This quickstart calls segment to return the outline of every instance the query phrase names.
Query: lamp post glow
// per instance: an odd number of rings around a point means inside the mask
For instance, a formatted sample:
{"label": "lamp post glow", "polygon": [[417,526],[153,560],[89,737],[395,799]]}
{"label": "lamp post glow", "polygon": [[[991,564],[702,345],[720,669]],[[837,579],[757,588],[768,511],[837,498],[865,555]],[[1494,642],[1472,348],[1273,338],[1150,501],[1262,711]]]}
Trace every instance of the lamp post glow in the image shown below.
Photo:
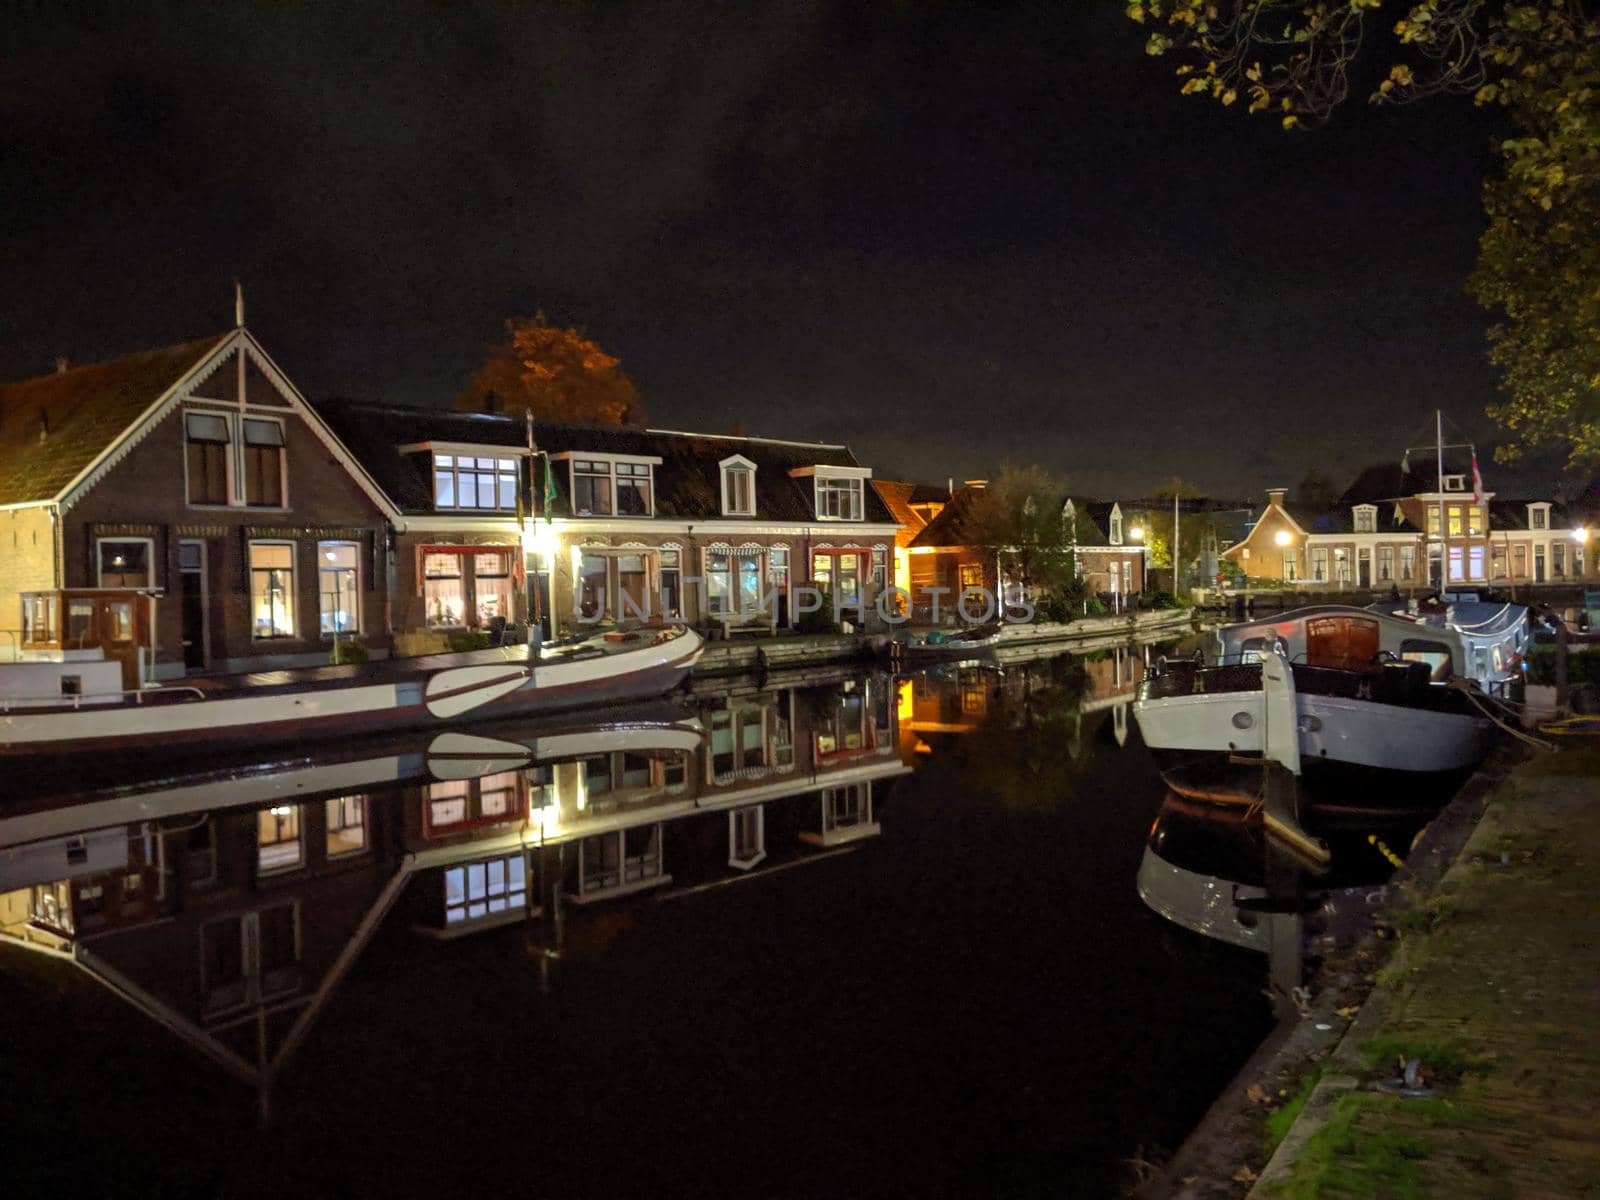
{"label": "lamp post glow", "polygon": [[1129,534],[1130,538],[1136,542],[1142,542],[1145,536],[1145,530],[1140,526],[1135,525],[1130,529]]}
{"label": "lamp post glow", "polygon": [[521,543],[529,562],[524,565],[533,568],[527,572],[528,594],[528,642],[532,653],[537,654],[537,649],[542,641],[542,620],[536,625],[534,614],[534,601],[539,570],[543,567],[550,574],[550,591],[548,596],[539,598],[548,606],[553,638],[555,631],[555,619],[553,610],[554,556],[558,548],[558,540],[550,523],[535,520],[522,530]]}
{"label": "lamp post glow", "polygon": [[1289,545],[1292,539],[1292,535],[1286,530],[1279,530],[1274,537],[1275,543],[1281,547]]}

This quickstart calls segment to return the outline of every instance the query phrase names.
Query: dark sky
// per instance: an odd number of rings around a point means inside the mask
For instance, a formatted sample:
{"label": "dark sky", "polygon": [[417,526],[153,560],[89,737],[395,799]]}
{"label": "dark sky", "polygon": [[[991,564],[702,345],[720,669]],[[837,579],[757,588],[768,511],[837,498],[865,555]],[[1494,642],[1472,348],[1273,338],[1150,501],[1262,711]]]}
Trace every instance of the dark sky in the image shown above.
{"label": "dark sky", "polygon": [[132,6],[90,23],[84,6],[17,5],[0,22],[0,378],[185,339],[232,324],[232,278],[244,280],[250,325],[305,393],[446,404],[512,316],[538,310],[585,328],[624,362],[657,425],[848,441],[881,476],[977,477],[1010,463],[1040,462],[1087,491],[1136,493],[1177,472],[1223,494],[1297,482],[1314,465],[1342,478],[1369,461],[1391,460],[1437,406],[1488,440],[1482,409],[1494,394],[1478,310],[1462,291],[1481,221],[1478,184],[1489,159],[1490,120],[1459,100],[1401,112],[1352,103],[1327,130],[1299,136],[1176,93],[1170,61],[1148,59],[1120,3],[1063,0],[1003,7],[931,4],[740,5],[296,5],[195,9]]}

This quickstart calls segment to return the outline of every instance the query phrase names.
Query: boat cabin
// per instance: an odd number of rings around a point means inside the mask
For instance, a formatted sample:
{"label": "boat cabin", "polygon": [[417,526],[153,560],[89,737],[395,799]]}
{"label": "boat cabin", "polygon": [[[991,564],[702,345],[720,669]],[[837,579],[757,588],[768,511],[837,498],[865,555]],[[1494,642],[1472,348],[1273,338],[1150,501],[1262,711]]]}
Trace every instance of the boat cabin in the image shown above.
{"label": "boat cabin", "polygon": [[0,690],[8,699],[77,696],[99,700],[120,699],[121,692],[138,690],[153,680],[157,590],[134,588],[66,588],[21,593],[22,627],[17,637],[13,663],[0,676]]}
{"label": "boat cabin", "polygon": [[1291,663],[1349,671],[1378,671],[1385,661],[1418,662],[1427,665],[1431,682],[1442,683],[1453,675],[1470,673],[1459,636],[1451,629],[1424,625],[1358,608],[1329,605],[1296,610],[1273,619],[1226,626],[1217,631],[1219,664],[1258,663],[1279,642]]}

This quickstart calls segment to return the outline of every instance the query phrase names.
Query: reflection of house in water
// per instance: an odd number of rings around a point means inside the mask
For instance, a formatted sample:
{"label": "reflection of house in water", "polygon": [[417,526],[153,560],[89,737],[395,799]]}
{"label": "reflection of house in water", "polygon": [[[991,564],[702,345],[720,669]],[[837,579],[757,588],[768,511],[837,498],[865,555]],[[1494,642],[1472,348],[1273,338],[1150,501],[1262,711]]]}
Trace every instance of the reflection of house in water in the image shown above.
{"label": "reflection of house in water", "polygon": [[998,703],[1032,690],[1056,685],[1062,672],[1077,672],[1075,710],[1079,717],[1110,709],[1118,745],[1126,741],[1128,706],[1152,654],[1150,645],[1126,644],[1078,655],[1047,647],[1019,647],[999,658],[999,668],[981,663],[941,665],[900,680],[898,698],[901,757],[907,762],[931,751],[938,738],[965,735],[977,730]]}
{"label": "reflection of house in water", "polygon": [[[887,684],[854,678],[832,687],[786,688],[776,683],[637,722],[525,735],[492,727],[440,735],[424,747],[298,769],[289,785],[256,772],[236,784],[207,781],[82,804],[69,817],[57,811],[0,820],[0,928],[6,941],[67,959],[242,1079],[265,1089],[396,901],[411,925],[440,938],[569,911],[653,889],[702,885],[781,868],[880,831],[873,814],[874,784],[906,773],[895,754],[895,711]],[[296,796],[296,803],[260,803],[275,787]],[[238,792],[250,807],[216,809]]]}

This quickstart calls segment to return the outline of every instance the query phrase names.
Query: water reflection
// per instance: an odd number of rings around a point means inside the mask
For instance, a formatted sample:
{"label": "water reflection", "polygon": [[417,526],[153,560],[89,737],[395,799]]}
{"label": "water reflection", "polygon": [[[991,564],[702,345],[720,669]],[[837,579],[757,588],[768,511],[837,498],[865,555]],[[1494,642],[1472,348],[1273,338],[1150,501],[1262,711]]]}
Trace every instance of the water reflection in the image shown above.
{"label": "water reflection", "polygon": [[450,939],[507,924],[530,922],[558,957],[568,911],[659,889],[701,888],[795,863],[878,834],[873,789],[910,770],[897,757],[894,696],[885,678],[865,676],[822,686],[786,686],[781,677],[690,702],[613,712],[605,722],[495,726],[353,747],[298,762],[260,764],[222,778],[205,768],[99,793],[35,794],[25,811],[0,820],[0,937],[73,964],[245,1082],[266,1091],[382,922],[395,919],[430,938]]}

